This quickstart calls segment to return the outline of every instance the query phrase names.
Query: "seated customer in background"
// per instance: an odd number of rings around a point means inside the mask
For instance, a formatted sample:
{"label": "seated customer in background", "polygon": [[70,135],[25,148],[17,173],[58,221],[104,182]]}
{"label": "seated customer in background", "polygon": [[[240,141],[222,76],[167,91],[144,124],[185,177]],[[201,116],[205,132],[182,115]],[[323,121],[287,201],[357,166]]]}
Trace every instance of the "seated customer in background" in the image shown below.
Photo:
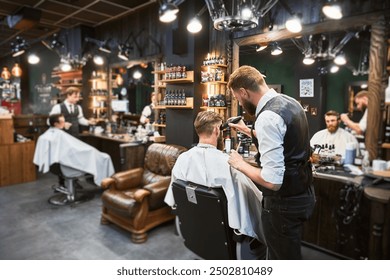
{"label": "seated customer in background", "polygon": [[104,178],[109,177],[115,173],[112,161],[109,155],[101,152],[64,131],[65,119],[62,114],[54,114],[49,117],[50,128],[38,138],[35,151],[33,162],[39,167],[39,171],[44,173],[48,172],[51,165],[56,163],[82,171],[93,175],[95,184],[99,186],[101,182]]}
{"label": "seated customer in background", "polygon": [[331,110],[324,115],[326,126],[327,128],[319,131],[314,134],[310,141],[310,145],[313,147],[317,145],[325,146],[327,143],[328,147],[334,145],[335,153],[340,155],[345,159],[345,154],[347,143],[354,143],[355,147],[358,148],[358,142],[356,138],[352,134],[348,132],[344,129],[339,126],[341,121],[339,113],[335,111]]}
{"label": "seated customer in background", "polygon": [[235,169],[231,169],[228,163],[228,155],[217,149],[217,145],[221,136],[220,127],[222,123],[222,117],[213,111],[202,111],[197,116],[194,123],[195,129],[199,137],[199,143],[194,147],[179,156],[172,170],[171,184],[165,197],[165,202],[172,207],[175,203],[172,190],[172,182],[178,179],[206,186],[218,188],[222,187],[227,198],[228,204],[228,218],[230,227],[237,230],[242,234],[252,237],[262,242],[261,214],[261,204],[262,194],[250,179]]}

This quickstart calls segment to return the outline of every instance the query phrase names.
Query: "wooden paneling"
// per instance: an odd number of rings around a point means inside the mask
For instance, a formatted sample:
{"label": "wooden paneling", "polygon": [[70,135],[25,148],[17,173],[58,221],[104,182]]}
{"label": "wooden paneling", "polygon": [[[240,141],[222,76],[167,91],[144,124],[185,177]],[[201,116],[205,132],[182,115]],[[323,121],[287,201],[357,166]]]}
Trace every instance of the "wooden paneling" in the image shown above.
{"label": "wooden paneling", "polygon": [[35,144],[34,140],[29,142],[9,144],[0,145],[0,152],[1,156],[0,165],[0,186],[4,186],[21,183],[28,182],[36,180],[36,169],[33,163],[33,159],[35,148]]}
{"label": "wooden paneling", "polygon": [[13,133],[13,122],[12,118],[1,118],[0,121],[0,145],[3,144],[10,144],[14,142]]}

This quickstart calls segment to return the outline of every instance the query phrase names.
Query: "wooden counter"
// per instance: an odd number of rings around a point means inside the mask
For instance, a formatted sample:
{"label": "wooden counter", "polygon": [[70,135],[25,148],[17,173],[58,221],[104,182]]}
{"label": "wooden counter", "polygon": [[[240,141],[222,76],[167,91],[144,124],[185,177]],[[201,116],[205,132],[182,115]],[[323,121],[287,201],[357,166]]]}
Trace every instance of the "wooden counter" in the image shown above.
{"label": "wooden counter", "polygon": [[314,185],[317,199],[314,211],[309,221],[305,223],[302,240],[320,249],[323,249],[345,258],[356,259],[382,259],[389,258],[390,251],[389,244],[389,229],[390,223],[389,208],[390,190],[387,183],[372,186],[372,180],[363,176],[354,176],[339,174],[333,174],[318,172],[314,172]]}
{"label": "wooden counter", "polygon": [[110,137],[104,134],[83,133],[79,139],[93,146],[102,152],[109,154],[111,158],[116,172],[138,167],[143,167],[144,161],[145,150],[147,145],[139,142],[125,140],[125,138],[122,139],[119,135],[114,135]]}

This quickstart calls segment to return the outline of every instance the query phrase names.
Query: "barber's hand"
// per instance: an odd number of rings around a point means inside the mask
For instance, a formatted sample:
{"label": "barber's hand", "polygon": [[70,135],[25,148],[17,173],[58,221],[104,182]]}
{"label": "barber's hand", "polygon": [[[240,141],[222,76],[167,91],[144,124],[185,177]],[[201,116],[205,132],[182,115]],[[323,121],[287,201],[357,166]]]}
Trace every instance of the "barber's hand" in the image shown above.
{"label": "barber's hand", "polygon": [[246,125],[242,119],[237,123],[235,123],[237,124],[231,123],[227,124],[230,125],[228,126],[238,131],[248,135],[248,131],[249,129],[249,133],[250,135],[250,130]]}
{"label": "barber's hand", "polygon": [[346,113],[344,113],[340,115],[341,122],[342,121],[343,121],[345,125],[350,119]]}
{"label": "barber's hand", "polygon": [[229,165],[238,170],[241,171],[240,168],[241,167],[245,164],[245,162],[242,156],[235,150],[231,150],[228,161]]}
{"label": "barber's hand", "polygon": [[73,125],[71,123],[67,122],[66,121],[64,126],[65,130],[67,130]]}
{"label": "barber's hand", "polygon": [[96,121],[94,118],[92,118],[88,120],[89,125],[96,125],[97,122]]}

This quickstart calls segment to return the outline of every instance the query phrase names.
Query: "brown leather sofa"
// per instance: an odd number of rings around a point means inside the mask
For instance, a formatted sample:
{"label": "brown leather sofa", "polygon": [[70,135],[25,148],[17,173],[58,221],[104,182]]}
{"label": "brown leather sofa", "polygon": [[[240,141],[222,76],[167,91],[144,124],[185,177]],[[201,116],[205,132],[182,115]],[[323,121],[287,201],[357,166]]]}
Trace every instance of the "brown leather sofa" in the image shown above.
{"label": "brown leather sofa", "polygon": [[144,167],[129,170],[116,173],[112,177],[103,179],[101,185],[104,190],[101,198],[103,203],[101,222],[103,224],[113,223],[132,233],[131,240],[135,243],[144,243],[147,239],[147,231],[152,228],[175,218],[171,213],[171,208],[164,203],[164,198],[171,179],[171,171],[179,155],[187,149],[177,145],[171,145],[154,143],[149,146],[145,154]]}

